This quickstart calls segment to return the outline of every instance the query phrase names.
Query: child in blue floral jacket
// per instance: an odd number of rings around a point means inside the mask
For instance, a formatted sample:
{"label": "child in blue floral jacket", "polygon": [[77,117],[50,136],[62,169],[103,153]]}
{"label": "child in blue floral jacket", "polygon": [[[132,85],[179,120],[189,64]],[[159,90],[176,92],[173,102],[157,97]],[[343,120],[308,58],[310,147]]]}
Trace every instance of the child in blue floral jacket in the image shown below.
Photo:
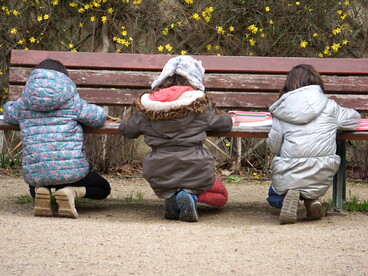
{"label": "child in blue floral jacket", "polygon": [[4,106],[4,120],[11,124],[19,124],[23,147],[23,158],[22,163],[24,180],[30,187],[30,193],[35,198],[34,215],[39,216],[52,216],[50,196],[50,189],[55,187],[56,191],[54,194],[58,205],[58,215],[66,217],[77,218],[78,214],[75,208],[75,199],[84,197],[95,199],[105,199],[110,193],[110,185],[105,179],[91,171],[83,150],[83,142],[84,138],[82,124],[97,128],[103,126],[107,115],[102,107],[88,103],[79,97],[74,83],[68,76],[67,70],[63,64],[56,60],[46,59],[39,64],[32,72],[19,99],[7,102]]}

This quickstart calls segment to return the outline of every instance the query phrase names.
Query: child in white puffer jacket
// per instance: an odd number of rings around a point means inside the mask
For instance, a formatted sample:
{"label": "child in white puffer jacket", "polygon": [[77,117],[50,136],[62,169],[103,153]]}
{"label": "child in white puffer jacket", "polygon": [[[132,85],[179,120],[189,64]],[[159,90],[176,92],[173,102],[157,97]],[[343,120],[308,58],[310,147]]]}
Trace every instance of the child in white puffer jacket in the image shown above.
{"label": "child in white puffer jacket", "polygon": [[334,101],[329,99],[324,93],[324,83],[318,72],[310,65],[303,64],[295,67],[289,72],[284,86],[280,91],[280,97],[269,109],[273,117],[272,127],[267,140],[267,144],[275,156],[271,164],[272,182],[269,193],[268,201],[272,207],[281,207],[280,224],[295,223],[297,218],[297,208],[299,200],[303,198],[309,220],[320,219],[324,214],[319,198],[323,196],[331,185],[334,176],[340,164],[340,158],[336,153],[336,136],[337,130],[343,130],[352,131],[358,127],[361,119],[359,113],[352,109],[341,107]]}

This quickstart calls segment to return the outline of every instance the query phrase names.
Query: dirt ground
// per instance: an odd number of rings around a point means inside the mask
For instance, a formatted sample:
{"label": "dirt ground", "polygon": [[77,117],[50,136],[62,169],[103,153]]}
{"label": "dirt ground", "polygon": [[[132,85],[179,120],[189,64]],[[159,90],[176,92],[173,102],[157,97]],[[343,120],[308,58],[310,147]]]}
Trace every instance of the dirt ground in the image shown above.
{"label": "dirt ground", "polygon": [[[102,201],[84,201],[78,203],[79,219],[73,219],[54,217],[33,217],[33,202],[21,204],[15,202],[21,196],[28,195],[28,189],[22,178],[0,175],[0,249],[0,275],[169,275],[368,275],[368,213],[334,213],[329,211],[327,217],[317,221],[307,222],[301,209],[300,219],[295,225],[279,225],[277,209],[270,208],[265,201],[268,183],[254,184],[247,182],[226,184],[229,192],[229,200],[226,206],[220,209],[210,207],[203,205],[199,206],[200,221],[196,223],[163,220],[163,201],[155,197],[146,182],[142,178],[126,180],[108,176],[112,186],[111,197]],[[348,186],[348,195],[355,195],[362,199],[368,199],[368,182],[364,185],[357,184]],[[330,192],[323,200],[327,201],[332,197]]]}

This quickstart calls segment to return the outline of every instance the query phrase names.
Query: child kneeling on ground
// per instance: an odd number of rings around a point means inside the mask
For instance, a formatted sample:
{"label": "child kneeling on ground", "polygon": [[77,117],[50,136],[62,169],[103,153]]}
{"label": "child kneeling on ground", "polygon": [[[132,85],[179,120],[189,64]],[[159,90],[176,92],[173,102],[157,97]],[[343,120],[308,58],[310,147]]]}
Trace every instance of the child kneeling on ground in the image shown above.
{"label": "child kneeling on ground", "polygon": [[297,210],[299,199],[304,200],[308,220],[321,219],[324,215],[324,210],[319,198],[325,195],[332,183],[333,178],[340,164],[340,158],[336,153],[336,130],[352,131],[360,125],[360,115],[355,110],[339,106],[335,101],[329,99],[324,93],[324,83],[318,72],[310,65],[302,64],[295,67],[288,73],[286,81],[283,87],[280,91],[279,98],[269,109],[273,117],[272,127],[267,140],[270,150],[276,155],[271,163],[272,182],[269,192],[268,202],[274,207],[281,208],[280,217],[280,224],[295,223],[297,219]]}
{"label": "child kneeling on ground", "polygon": [[128,138],[136,138],[143,134],[146,143],[153,150],[144,157],[143,166],[143,175],[157,196],[166,200],[164,217],[167,219],[194,222],[198,221],[197,203],[199,194],[208,193],[199,197],[206,203],[220,206],[226,203],[227,193],[225,188],[225,196],[218,202],[211,192],[217,190],[218,185],[223,186],[222,182],[215,184],[215,167],[213,155],[203,145],[207,136],[207,131],[229,131],[232,127],[232,120],[230,115],[215,108],[211,103],[204,90],[202,79],[204,72],[201,62],[189,56],[179,56],[169,60],[163,69],[158,79],[152,83],[153,92],[142,96],[135,104],[136,109],[130,117],[123,119],[119,128],[121,133]]}
{"label": "child kneeling on ground", "polygon": [[106,180],[97,174],[90,171],[90,167],[83,150],[83,142],[84,138],[82,124],[97,128],[103,126],[107,115],[102,107],[88,103],[79,97],[76,86],[68,76],[67,70],[61,62],[50,59],[46,59],[36,66],[32,72],[19,99],[7,102],[4,106],[4,120],[11,124],[19,124],[23,148],[22,172],[25,182],[29,185],[30,193],[35,199],[34,214],[38,216],[52,216],[51,199],[51,188],[57,189],[54,194],[58,207],[58,215],[64,217],[77,218],[78,214],[75,205],[75,200],[79,198],[104,199],[110,194],[110,185]]}

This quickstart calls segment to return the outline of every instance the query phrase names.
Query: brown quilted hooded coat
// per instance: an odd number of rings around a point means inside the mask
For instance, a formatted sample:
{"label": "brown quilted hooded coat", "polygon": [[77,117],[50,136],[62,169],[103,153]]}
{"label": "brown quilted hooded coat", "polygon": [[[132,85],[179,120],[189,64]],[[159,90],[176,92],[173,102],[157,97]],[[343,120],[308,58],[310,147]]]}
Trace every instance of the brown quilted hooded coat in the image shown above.
{"label": "brown quilted hooded coat", "polygon": [[145,143],[153,149],[144,157],[143,166],[143,175],[149,183],[157,196],[163,198],[168,198],[181,189],[197,195],[207,190],[213,185],[215,178],[214,159],[209,150],[203,147],[208,131],[229,131],[232,127],[232,120],[229,114],[220,111],[214,108],[203,91],[196,90],[185,92],[180,98],[168,103],[152,102],[146,94],[136,101],[136,109],[131,116],[122,121],[119,128],[121,133],[128,138],[136,138],[143,134]]}

